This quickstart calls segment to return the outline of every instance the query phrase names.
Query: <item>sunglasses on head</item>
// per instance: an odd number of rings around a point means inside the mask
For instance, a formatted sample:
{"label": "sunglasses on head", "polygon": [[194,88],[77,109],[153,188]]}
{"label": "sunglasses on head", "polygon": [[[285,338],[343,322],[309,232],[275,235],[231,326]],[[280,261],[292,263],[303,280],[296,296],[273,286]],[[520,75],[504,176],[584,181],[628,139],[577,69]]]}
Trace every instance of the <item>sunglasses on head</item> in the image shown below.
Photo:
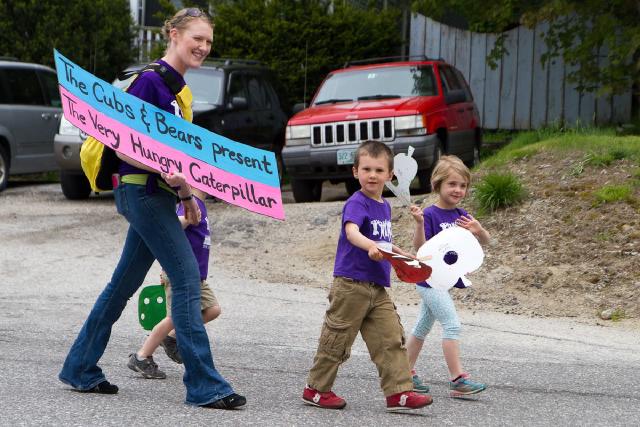
{"label": "sunglasses on head", "polygon": [[186,9],[184,15],[182,16],[197,17],[208,16],[205,12],[198,8],[190,8]]}

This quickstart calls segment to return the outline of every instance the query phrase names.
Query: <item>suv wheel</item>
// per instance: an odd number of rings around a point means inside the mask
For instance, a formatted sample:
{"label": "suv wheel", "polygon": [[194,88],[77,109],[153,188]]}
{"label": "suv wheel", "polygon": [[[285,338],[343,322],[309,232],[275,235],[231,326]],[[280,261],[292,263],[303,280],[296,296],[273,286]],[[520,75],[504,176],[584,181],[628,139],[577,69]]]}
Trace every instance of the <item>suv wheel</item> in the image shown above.
{"label": "suv wheel", "polygon": [[77,174],[60,171],[60,179],[62,191],[65,197],[70,200],[79,200],[88,198],[91,193],[91,188],[89,182],[84,174]]}
{"label": "suv wheel", "polygon": [[5,150],[3,146],[0,146],[0,191],[3,191],[7,187],[9,174],[9,160],[8,155]]}
{"label": "suv wheel", "polygon": [[360,189],[361,187],[358,180],[354,178],[350,178],[345,181],[345,186],[346,190],[350,196]]}
{"label": "suv wheel", "polygon": [[434,159],[432,164],[429,169],[423,170],[418,171],[417,175],[419,183],[419,193],[430,193],[432,190],[430,181],[432,172],[436,164],[442,155],[442,144],[438,143],[434,151]]}
{"label": "suv wheel", "polygon": [[294,198],[297,203],[310,202],[318,201],[321,199],[322,189],[322,181],[314,180],[305,180],[291,179],[291,185]]}

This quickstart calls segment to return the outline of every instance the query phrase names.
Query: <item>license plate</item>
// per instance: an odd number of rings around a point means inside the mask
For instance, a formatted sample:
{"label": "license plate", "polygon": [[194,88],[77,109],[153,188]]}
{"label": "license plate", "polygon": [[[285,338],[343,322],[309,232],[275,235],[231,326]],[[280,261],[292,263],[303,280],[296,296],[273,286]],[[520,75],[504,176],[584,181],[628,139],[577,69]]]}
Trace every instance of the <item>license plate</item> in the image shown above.
{"label": "license plate", "polygon": [[340,165],[346,165],[353,164],[354,162],[355,157],[356,149],[345,149],[341,150],[337,150],[337,164]]}

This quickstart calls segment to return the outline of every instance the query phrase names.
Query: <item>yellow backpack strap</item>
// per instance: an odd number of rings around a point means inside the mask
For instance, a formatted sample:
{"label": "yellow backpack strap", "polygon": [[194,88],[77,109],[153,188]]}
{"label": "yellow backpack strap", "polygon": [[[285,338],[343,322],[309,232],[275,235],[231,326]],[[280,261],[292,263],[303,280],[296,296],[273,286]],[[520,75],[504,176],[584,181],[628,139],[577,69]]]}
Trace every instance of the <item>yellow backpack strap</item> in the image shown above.
{"label": "yellow backpack strap", "polygon": [[182,112],[184,119],[192,123],[193,116],[192,109],[193,96],[191,91],[189,87],[185,84],[181,90],[176,95],[176,99],[179,106]]}

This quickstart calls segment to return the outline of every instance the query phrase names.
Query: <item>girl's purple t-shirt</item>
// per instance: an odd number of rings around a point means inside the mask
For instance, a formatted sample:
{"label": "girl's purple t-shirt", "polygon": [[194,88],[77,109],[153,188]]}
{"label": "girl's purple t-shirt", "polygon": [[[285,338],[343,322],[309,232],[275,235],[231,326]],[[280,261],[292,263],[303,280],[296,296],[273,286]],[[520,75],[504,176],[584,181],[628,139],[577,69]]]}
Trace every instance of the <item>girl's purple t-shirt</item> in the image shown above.
{"label": "girl's purple t-shirt", "polygon": [[[210,230],[206,206],[204,202],[194,195],[194,199],[197,203],[200,209],[201,215],[201,221],[196,225],[190,225],[185,228],[185,232],[197,261],[199,266],[201,280],[206,280],[208,273],[208,266],[211,240],[210,239]],[[182,203],[178,204],[177,213],[178,216],[184,216],[184,207]]]}
{"label": "girl's purple t-shirt", "polygon": [[367,252],[351,244],[346,237],[345,226],[348,221],[357,225],[364,236],[374,241],[390,250],[392,243],[391,218],[391,207],[387,201],[379,202],[364,195],[361,191],[357,191],[345,203],[342,214],[342,226],[337,248],[334,270],[334,276],[339,276],[361,281],[372,282],[388,288],[390,284],[390,263],[385,260],[378,262],[370,259]]}
{"label": "girl's purple t-shirt", "polygon": [[[162,78],[156,71],[147,71],[140,74],[127,89],[128,93],[137,97],[155,106],[172,114],[182,117],[181,111],[177,103],[176,98]],[[125,162],[120,162],[119,175],[136,174],[148,174],[149,172],[135,167]],[[182,75],[162,59],[155,62],[165,66],[175,77],[182,85],[186,84]]]}
{"label": "girl's purple t-shirt", "polygon": [[[424,218],[425,239],[428,240],[440,232],[448,228],[457,226],[455,222],[459,217],[469,215],[465,210],[460,208],[448,209],[444,209],[440,208],[435,205],[431,205],[423,210]],[[465,288],[464,284],[460,278],[454,286],[454,287],[461,288]],[[430,287],[427,282],[422,282],[417,285],[425,287]]]}

